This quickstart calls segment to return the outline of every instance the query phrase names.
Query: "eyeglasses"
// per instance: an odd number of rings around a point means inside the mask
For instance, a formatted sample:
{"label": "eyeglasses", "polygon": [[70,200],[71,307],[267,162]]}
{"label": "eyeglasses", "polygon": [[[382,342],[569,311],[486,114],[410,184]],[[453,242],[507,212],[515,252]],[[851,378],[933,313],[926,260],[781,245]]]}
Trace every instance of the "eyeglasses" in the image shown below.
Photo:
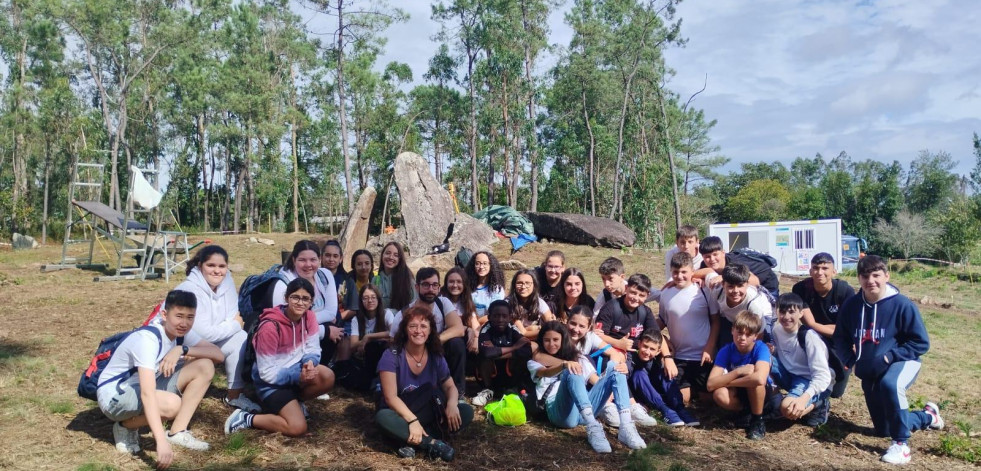
{"label": "eyeglasses", "polygon": [[440,285],[441,284],[437,282],[435,283],[424,283],[426,282],[418,284],[420,287],[426,289],[439,289]]}
{"label": "eyeglasses", "polygon": [[312,300],[312,298],[307,296],[292,295],[288,298],[290,302],[296,303],[309,304]]}
{"label": "eyeglasses", "polygon": [[373,296],[363,296],[362,300],[366,302],[367,301],[376,301],[378,300],[377,296],[371,295]]}
{"label": "eyeglasses", "polygon": [[491,263],[487,262],[475,262],[474,265],[476,267],[489,267]]}
{"label": "eyeglasses", "polygon": [[515,282],[515,284],[516,288],[517,287],[534,286],[534,282],[530,281],[526,282],[524,281],[519,281]]}

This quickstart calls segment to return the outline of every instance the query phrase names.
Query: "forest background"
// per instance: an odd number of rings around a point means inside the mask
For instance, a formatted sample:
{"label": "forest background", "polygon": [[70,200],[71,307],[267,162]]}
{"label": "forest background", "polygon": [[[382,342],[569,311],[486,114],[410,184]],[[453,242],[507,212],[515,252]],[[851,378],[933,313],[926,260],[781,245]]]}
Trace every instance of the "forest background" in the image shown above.
{"label": "forest background", "polygon": [[[911,164],[854,158],[844,150],[833,158],[797,156],[789,166],[779,162],[744,163],[724,174],[729,159],[710,138],[716,121],[695,106],[697,93],[684,97],[667,88],[675,72],[665,58],[667,49],[684,47],[687,40],[673,0],[442,0],[432,2],[431,20],[440,25],[426,70],[413,70],[404,62],[379,63],[386,49],[386,29],[407,18],[398,5],[366,0],[124,0],[0,0],[0,236],[18,232],[59,240],[64,230],[73,163],[100,162],[107,166],[102,200],[117,208],[125,202],[130,165],[164,169],[165,203],[183,228],[198,232],[299,231],[315,216],[345,216],[362,190],[372,185],[380,195],[373,210],[375,225],[399,225],[398,196],[392,177],[394,158],[401,151],[415,151],[429,160],[439,182],[455,185],[462,212],[502,203],[521,210],[582,213],[615,218],[636,230],[641,246],[671,245],[677,220],[695,224],[841,217],[845,232],[869,239],[871,251],[894,256],[926,256],[960,263],[981,260],[981,139],[973,134],[974,168],[967,176],[955,173],[956,160],[948,152],[910,149]],[[547,18],[561,7],[572,36],[567,44],[552,44]],[[311,29],[310,16],[332,27]]]}

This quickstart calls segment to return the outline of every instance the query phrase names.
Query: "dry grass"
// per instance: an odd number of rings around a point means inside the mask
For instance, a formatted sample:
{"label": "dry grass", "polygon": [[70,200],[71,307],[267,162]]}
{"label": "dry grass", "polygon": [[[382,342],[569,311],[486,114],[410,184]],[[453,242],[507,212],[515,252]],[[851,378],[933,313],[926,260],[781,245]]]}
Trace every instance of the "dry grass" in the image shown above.
{"label": "dry grass", "polygon": [[[660,427],[642,432],[652,445],[648,452],[628,454],[622,446],[614,445],[614,454],[599,456],[588,450],[582,429],[567,431],[536,423],[514,429],[498,428],[479,420],[453,442],[461,450],[452,466],[435,461],[398,459],[370,422],[374,407],[364,398],[337,389],[330,401],[311,404],[311,435],[296,440],[254,431],[224,437],[220,428],[229,411],[220,402],[224,378],[218,378],[191,425],[196,434],[213,445],[210,452],[177,451],[176,469],[284,469],[307,468],[354,469],[649,469],[652,465],[660,469],[771,469],[808,468],[865,469],[882,467],[877,460],[886,442],[868,435],[870,425],[858,382],[854,381],[845,397],[833,405],[831,423],[817,431],[798,426],[775,425],[762,443],[750,443],[730,425],[726,416],[702,404],[696,412],[706,419],[702,428],[673,430]],[[102,336],[137,326],[165,293],[183,279],[183,275],[165,281],[93,283],[93,273],[76,270],[40,273],[40,264],[57,261],[61,247],[51,245],[29,253],[0,249],[0,303],[4,308],[0,323],[0,469],[145,469],[154,465],[153,439],[145,433],[140,442],[147,451],[133,458],[115,453],[109,423],[94,404],[74,394],[79,373]],[[916,386],[909,392],[913,401],[943,400],[948,423],[963,421],[978,431],[981,406],[981,348],[978,344],[981,322],[977,309],[977,285],[954,280],[908,279],[896,275],[893,281],[915,299],[953,293],[954,309],[921,306],[933,343]],[[557,247],[565,252],[570,265],[584,269],[591,294],[602,287],[595,267],[608,256],[619,256],[629,272],[647,272],[658,286],[663,280],[663,254],[636,249],[623,251],[556,244],[531,244],[512,256],[506,241],[494,247],[501,260],[512,258],[534,267],[547,251]],[[237,283],[279,261],[281,251],[303,236],[273,233],[274,247],[249,243],[246,236],[212,237],[230,252]],[[941,432],[919,432],[913,436],[914,467],[925,469],[973,468],[970,464],[939,453]],[[971,299],[958,302],[957,293]],[[785,290],[793,280],[784,279]]]}

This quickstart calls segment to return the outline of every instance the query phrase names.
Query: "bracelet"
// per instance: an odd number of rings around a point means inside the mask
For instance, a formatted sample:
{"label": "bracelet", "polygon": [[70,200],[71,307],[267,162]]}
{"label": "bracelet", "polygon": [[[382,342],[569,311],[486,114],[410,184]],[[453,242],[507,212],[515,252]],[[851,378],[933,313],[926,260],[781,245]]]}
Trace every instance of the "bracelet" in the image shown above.
{"label": "bracelet", "polygon": [[407,425],[411,425],[411,424],[419,421],[418,417],[414,419],[413,420],[408,422]]}
{"label": "bracelet", "polygon": [[664,355],[663,358],[666,359],[674,359],[674,356],[672,355]]}

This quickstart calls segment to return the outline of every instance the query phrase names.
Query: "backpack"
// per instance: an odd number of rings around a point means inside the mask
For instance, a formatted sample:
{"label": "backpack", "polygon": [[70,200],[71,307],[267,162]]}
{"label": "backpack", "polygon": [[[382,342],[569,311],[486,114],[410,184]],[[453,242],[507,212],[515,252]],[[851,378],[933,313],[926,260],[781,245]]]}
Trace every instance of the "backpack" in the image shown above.
{"label": "backpack", "polygon": [[473,256],[473,252],[469,249],[465,247],[461,247],[458,251],[455,257],[455,264],[457,267],[464,268],[467,266],[470,260]]}
{"label": "backpack", "polygon": [[239,312],[245,323],[245,330],[251,332],[262,311],[266,308],[272,307],[272,291],[277,281],[287,282],[285,276],[280,272],[281,265],[275,264],[265,272],[257,275],[250,275],[243,282],[239,290],[238,304]]}
{"label": "backpack", "polygon": [[254,343],[254,338],[261,325],[266,322],[273,322],[277,329],[277,335],[280,330],[279,324],[271,320],[258,319],[258,321],[253,323],[247,330],[247,338],[242,356],[240,371],[241,378],[245,384],[253,384],[252,370],[256,362],[256,353]]}
{"label": "backpack", "polygon": [[[115,376],[103,380],[99,377],[108,364],[113,354],[121,343],[132,333],[142,330],[148,330],[154,333],[159,342],[157,355],[158,357],[162,348],[162,340],[158,328],[143,326],[133,330],[118,333],[102,339],[88,366],[83,372],[78,383],[77,392],[80,397],[96,401],[98,387],[104,384],[118,380],[125,380],[137,372],[138,368],[134,367]],[[183,337],[177,337],[177,345],[183,345]]]}
{"label": "backpack", "polygon": [[[828,346],[828,364],[829,368],[834,374],[834,381],[841,381],[845,376],[843,365],[831,346]],[[797,337],[798,343],[805,352],[806,354],[806,345],[805,341],[807,332],[814,329],[806,325],[802,324],[797,331]],[[828,343],[822,335],[818,334],[819,338],[826,344]]]}
{"label": "backpack", "polygon": [[740,248],[730,253],[732,263],[737,263],[747,265],[751,272],[759,278],[760,285],[765,288],[770,296],[774,299],[779,296],[779,279],[772,269],[778,265],[776,259],[769,255],[747,248]]}

